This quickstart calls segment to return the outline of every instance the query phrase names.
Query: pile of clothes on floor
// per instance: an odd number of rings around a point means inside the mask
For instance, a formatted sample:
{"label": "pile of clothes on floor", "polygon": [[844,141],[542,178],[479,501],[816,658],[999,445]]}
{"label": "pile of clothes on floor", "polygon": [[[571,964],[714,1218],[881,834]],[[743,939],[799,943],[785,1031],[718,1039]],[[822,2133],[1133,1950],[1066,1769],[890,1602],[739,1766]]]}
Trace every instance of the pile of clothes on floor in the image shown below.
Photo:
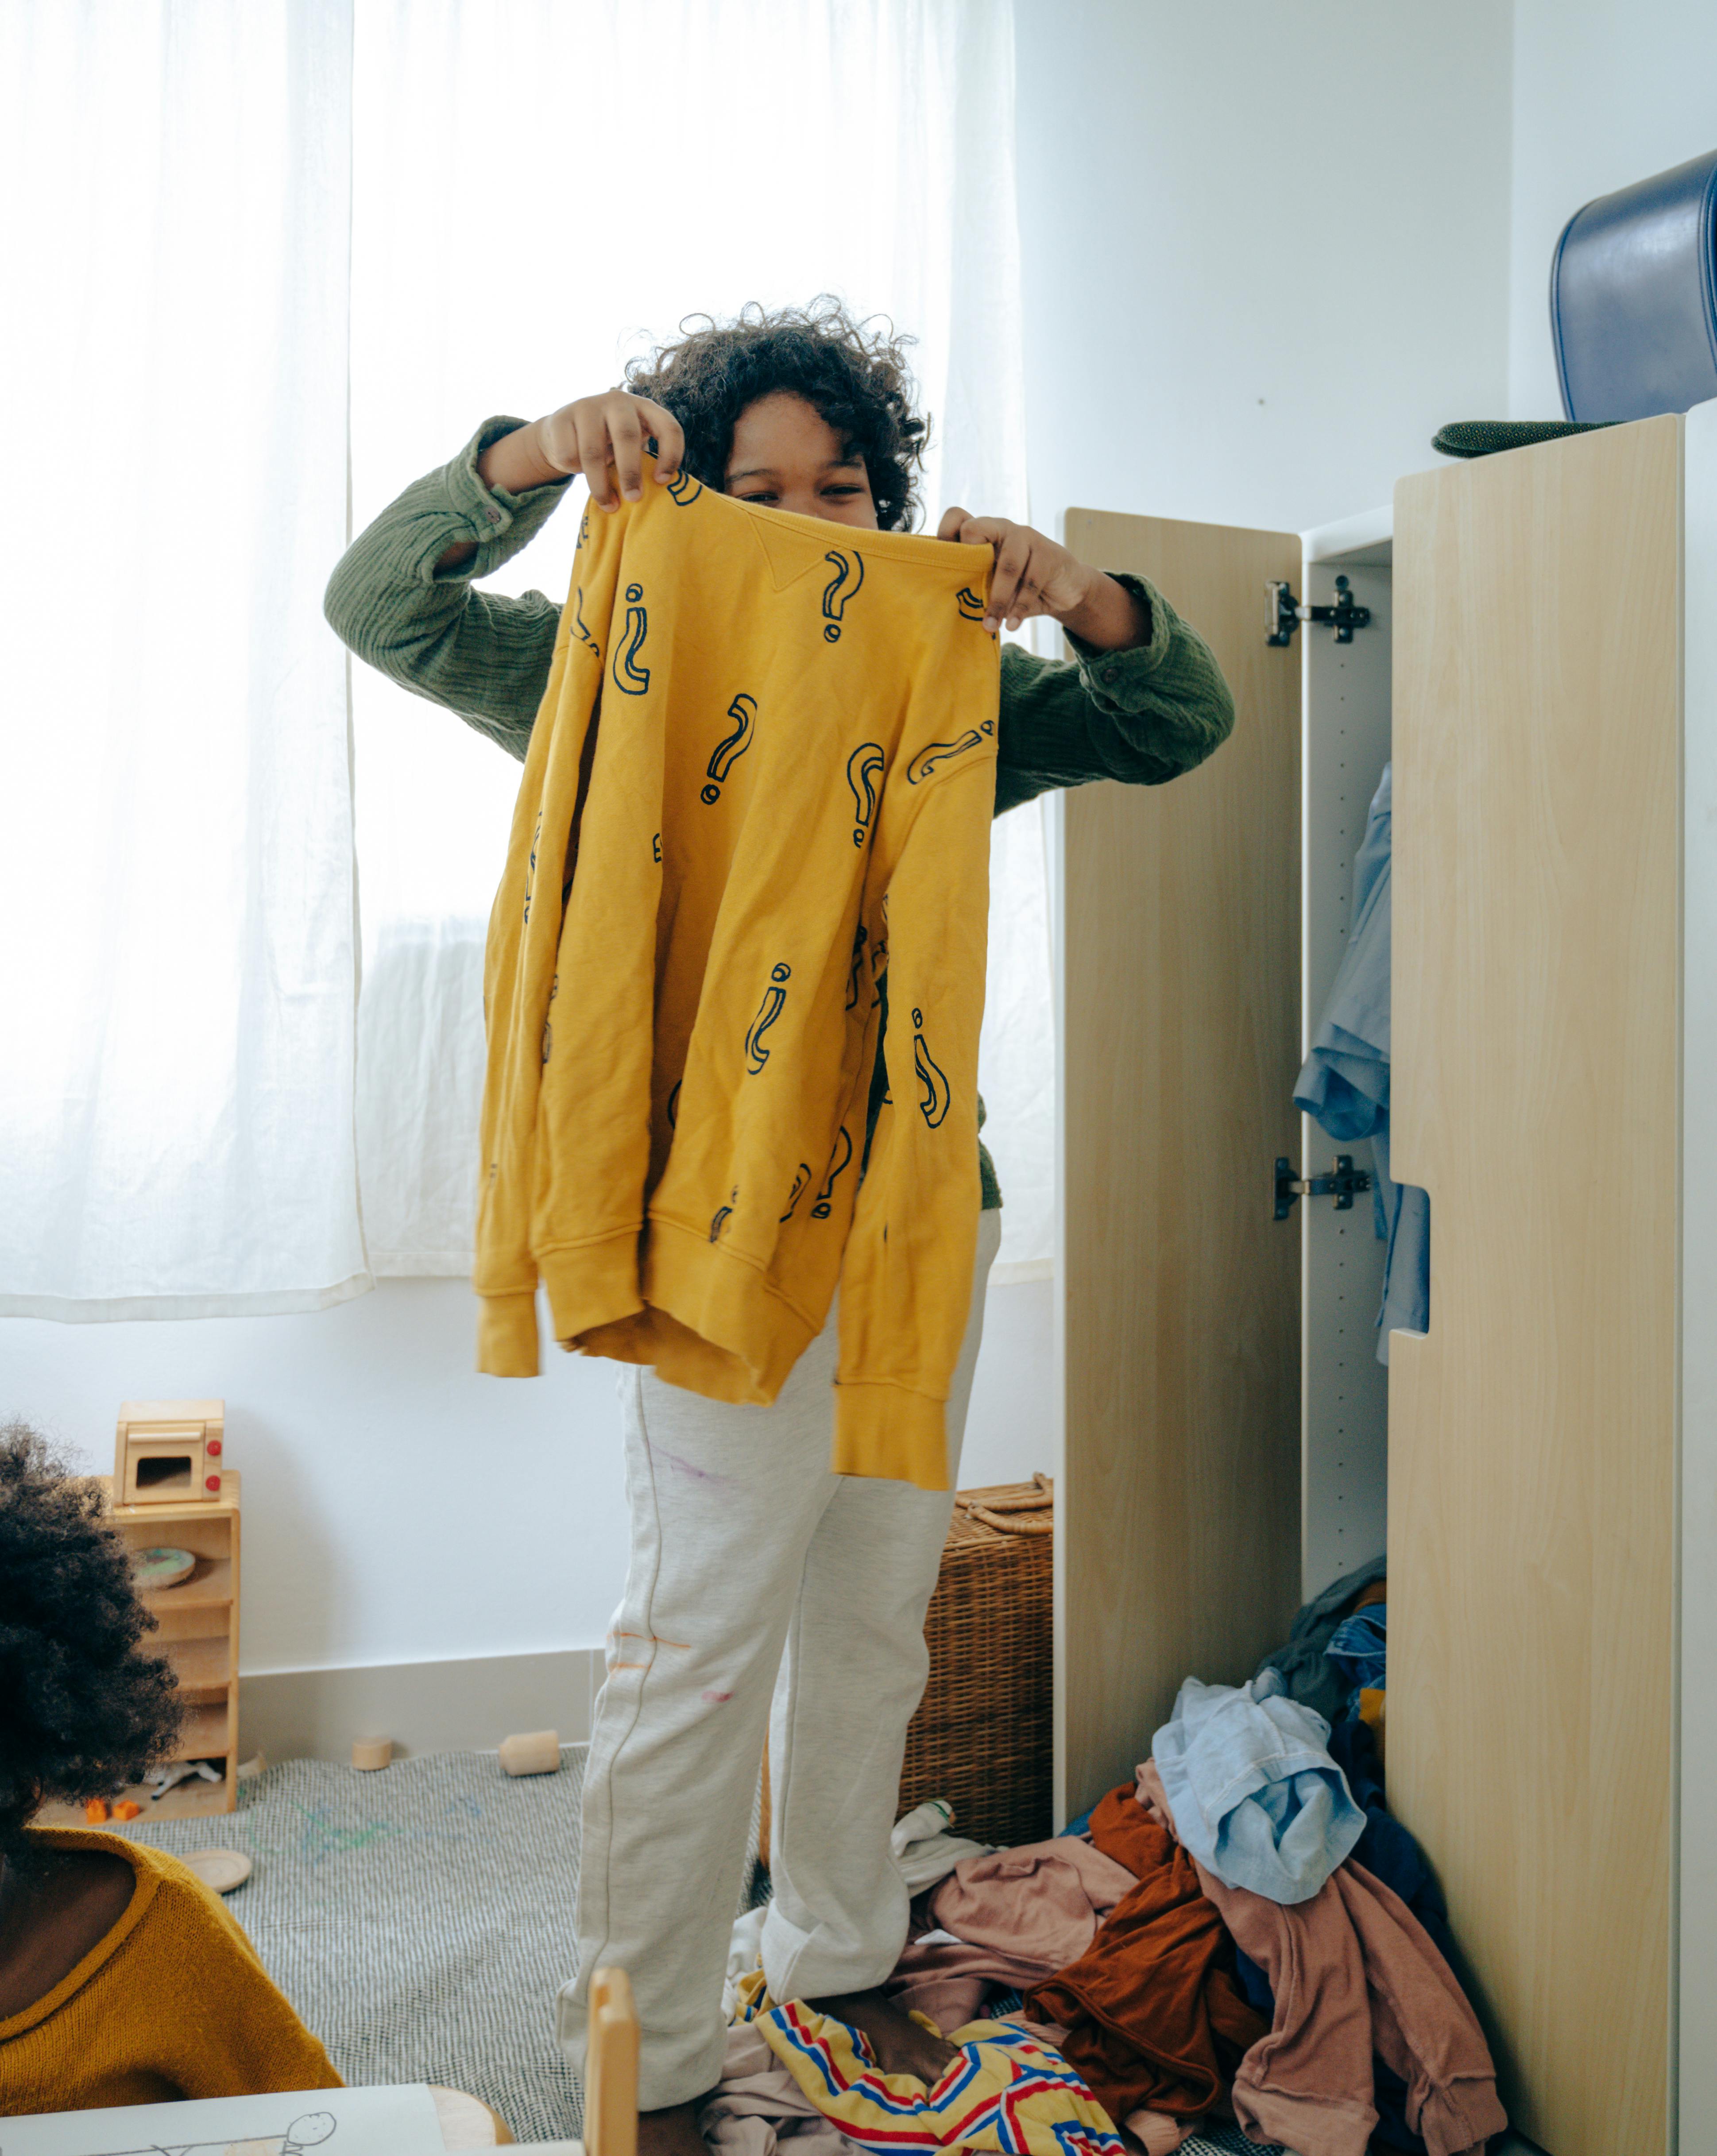
{"label": "pile of clothes on floor", "polygon": [[915,1894],[912,1935],[887,1989],[959,2047],[959,2056],[934,2087],[880,2072],[861,2034],[796,2002],[770,2001],[755,1957],[759,1911],[740,1922],[726,2074],[700,2121],[710,2144],[742,2156],[771,2156],[777,2141],[808,2138],[875,2153],[971,2148],[1020,2156],[1166,2156],[1216,2120],[1306,2156],[1359,2156],[1370,2147],[1467,2156],[1506,2128],[1487,2043],[1455,1974],[1443,1900],[1416,1842],[1385,1808],[1378,1744],[1386,1671],[1386,1585],[1380,1558],[1302,1609],[1289,1640],[1241,1687],[1187,1681],[1137,1772],[1059,1837],[1026,1847],[990,1851],[949,1835],[946,1806],[926,1806],[896,1830],[896,1851]]}

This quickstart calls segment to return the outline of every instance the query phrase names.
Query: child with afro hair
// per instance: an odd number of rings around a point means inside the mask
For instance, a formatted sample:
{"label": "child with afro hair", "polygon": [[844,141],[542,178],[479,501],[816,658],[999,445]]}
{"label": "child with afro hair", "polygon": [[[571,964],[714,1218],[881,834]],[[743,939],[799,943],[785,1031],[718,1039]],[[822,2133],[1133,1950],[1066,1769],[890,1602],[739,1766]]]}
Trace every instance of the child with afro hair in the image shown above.
{"label": "child with afro hair", "polygon": [[341,2085],[319,2042],[305,2029],[217,1897],[176,1858],[116,1834],[32,1825],[44,1802],[86,1803],[134,1782],[170,1753],[181,1717],[172,1670],[139,1644],[152,1623],[132,1584],[128,1550],[105,1518],[99,1487],[69,1476],[29,1430],[16,1422],[0,1430],[0,2113],[7,2116]]}

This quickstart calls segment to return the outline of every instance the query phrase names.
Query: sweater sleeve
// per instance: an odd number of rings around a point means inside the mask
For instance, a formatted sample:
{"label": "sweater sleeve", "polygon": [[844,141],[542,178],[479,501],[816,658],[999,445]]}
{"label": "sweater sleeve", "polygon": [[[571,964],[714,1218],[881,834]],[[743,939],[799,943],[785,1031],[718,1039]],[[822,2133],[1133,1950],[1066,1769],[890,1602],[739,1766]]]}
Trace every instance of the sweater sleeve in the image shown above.
{"label": "sweater sleeve", "polygon": [[1154,587],[1136,577],[1117,573],[1117,580],[1147,605],[1151,635],[1144,644],[1121,651],[1099,651],[1070,636],[1073,660],[1049,661],[1013,644],[1003,647],[995,808],[998,814],[1048,790],[1108,778],[1135,784],[1161,784],[1196,767],[1226,738],[1234,725],[1233,697],[1209,648]]}
{"label": "sweater sleeve", "polygon": [[953,770],[919,800],[887,886],[888,1086],[877,1116],[841,1269],[834,1471],[902,1480],[929,1490],[948,1487],[944,1409],[968,1320],[979,1214],[977,1056],[986,970],[989,810],[995,780],[988,759]]}
{"label": "sweater sleeve", "polygon": [[[419,480],[380,514],[350,546],[331,576],[323,605],[327,621],[354,654],[413,693],[448,707],[522,762],[550,670],[560,607],[537,590],[514,598],[477,591],[472,580],[491,573],[534,538],[559,504],[568,481],[516,495],[484,485],[477,460],[493,442],[522,423],[507,416],[488,419],[450,463]],[[455,569],[441,572],[434,565],[450,545],[475,542],[477,552]]]}
{"label": "sweater sleeve", "polygon": [[149,1997],[171,2077],[188,2099],[342,2086],[325,2051],[270,1977],[244,1932],[210,1889],[188,1878],[163,1882],[157,1901]]}

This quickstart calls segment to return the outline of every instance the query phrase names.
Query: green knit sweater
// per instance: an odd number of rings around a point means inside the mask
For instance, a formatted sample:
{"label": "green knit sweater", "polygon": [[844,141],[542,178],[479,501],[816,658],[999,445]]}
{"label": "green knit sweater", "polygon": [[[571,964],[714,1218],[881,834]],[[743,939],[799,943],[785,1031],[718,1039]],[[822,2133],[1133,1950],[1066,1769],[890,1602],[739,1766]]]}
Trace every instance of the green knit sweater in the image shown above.
{"label": "green knit sweater", "polygon": [[[522,762],[551,666],[560,603],[536,590],[512,598],[474,587],[527,544],[559,505],[567,481],[516,495],[484,485],[477,460],[493,441],[524,423],[504,415],[488,419],[454,459],[412,485],[353,542],[333,572],[324,603],[328,621],[352,651],[407,690],[449,708]],[[1160,784],[1197,766],[1226,737],[1233,724],[1233,699],[1207,645],[1148,582],[1124,575],[1118,579],[1144,603],[1150,619],[1148,640],[1123,652],[1097,652],[1072,637],[1072,661],[1050,661],[1010,644],[1001,648],[995,813],[1000,814],[1048,790],[1108,778],[1127,783]],[[475,541],[477,552],[454,571],[438,572],[435,563],[452,544]],[[993,1166],[979,1147],[984,1209],[1001,1203]]]}

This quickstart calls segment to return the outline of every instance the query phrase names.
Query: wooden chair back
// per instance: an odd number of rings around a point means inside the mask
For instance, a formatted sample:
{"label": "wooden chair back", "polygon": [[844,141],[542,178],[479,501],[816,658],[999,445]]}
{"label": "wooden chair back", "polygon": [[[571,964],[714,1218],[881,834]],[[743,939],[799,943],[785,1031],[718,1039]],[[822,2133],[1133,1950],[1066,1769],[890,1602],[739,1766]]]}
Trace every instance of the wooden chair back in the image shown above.
{"label": "wooden chair back", "polygon": [[623,1969],[599,1968],[592,1978],[585,2080],[583,2144],[588,2156],[637,2156],[640,2025],[629,1979]]}

